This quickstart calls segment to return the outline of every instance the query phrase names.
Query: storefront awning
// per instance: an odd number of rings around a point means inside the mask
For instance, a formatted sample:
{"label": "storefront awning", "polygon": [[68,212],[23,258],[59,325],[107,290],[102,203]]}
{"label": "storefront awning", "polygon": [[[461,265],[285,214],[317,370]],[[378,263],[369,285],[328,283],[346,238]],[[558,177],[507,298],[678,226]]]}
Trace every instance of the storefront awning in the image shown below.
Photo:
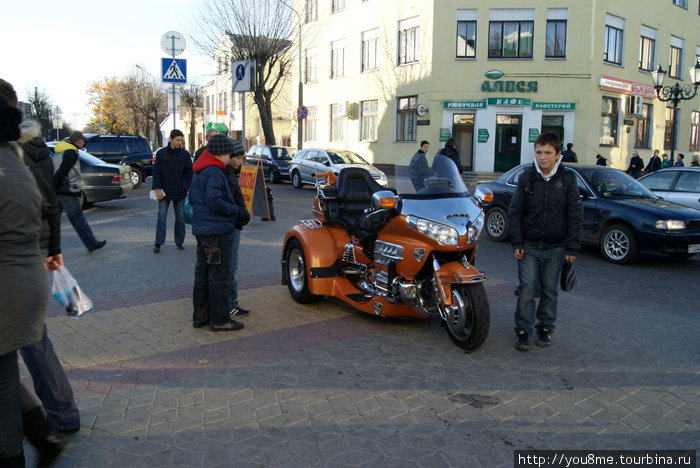
{"label": "storefront awning", "polygon": [[216,129],[219,133],[228,135],[229,130],[227,126],[225,124],[217,122],[209,122],[206,127],[206,131],[207,131],[211,128],[212,128]]}

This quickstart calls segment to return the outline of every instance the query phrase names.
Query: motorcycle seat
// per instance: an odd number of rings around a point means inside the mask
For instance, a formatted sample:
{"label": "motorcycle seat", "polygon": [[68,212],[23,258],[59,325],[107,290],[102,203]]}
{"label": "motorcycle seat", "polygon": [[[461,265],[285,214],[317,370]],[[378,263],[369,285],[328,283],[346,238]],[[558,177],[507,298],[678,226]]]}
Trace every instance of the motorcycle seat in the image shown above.
{"label": "motorcycle seat", "polygon": [[341,169],[339,174],[337,183],[338,193],[338,212],[337,219],[351,234],[360,230],[360,221],[364,213],[364,209],[369,208],[373,193],[384,189],[374,180],[368,171],[362,168],[354,167],[350,167]]}

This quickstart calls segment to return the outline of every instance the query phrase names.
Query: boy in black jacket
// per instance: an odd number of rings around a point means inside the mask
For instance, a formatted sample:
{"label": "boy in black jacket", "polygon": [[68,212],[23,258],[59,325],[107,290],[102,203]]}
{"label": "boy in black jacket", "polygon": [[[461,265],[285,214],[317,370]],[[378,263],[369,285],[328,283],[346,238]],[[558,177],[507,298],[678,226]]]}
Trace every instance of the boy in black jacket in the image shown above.
{"label": "boy in black jacket", "polygon": [[[570,263],[574,261],[581,245],[580,231],[583,213],[575,174],[561,165],[561,144],[557,135],[549,131],[540,135],[535,142],[535,159],[532,166],[526,168],[520,177],[508,214],[514,255],[518,261],[518,272],[520,287],[515,315],[516,349],[523,351],[529,350],[529,337],[534,326],[537,330],[536,345],[544,347],[551,345],[551,334],[554,329],[557,315],[557,294],[558,280],[564,260]],[[535,298],[537,289],[540,293],[539,303],[535,309]]]}

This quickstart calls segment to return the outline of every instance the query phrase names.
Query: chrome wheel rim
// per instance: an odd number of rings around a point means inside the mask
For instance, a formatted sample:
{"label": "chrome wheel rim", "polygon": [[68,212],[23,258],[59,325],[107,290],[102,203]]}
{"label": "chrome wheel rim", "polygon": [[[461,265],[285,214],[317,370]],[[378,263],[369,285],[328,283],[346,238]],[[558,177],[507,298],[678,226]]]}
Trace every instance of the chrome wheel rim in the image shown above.
{"label": "chrome wheel rim", "polygon": [[614,230],[607,234],[604,241],[604,246],[606,254],[613,260],[622,260],[628,255],[630,248],[630,240],[622,231]]}
{"label": "chrome wheel rim", "polygon": [[300,291],[303,289],[305,281],[305,266],[303,257],[301,253],[298,249],[293,249],[290,254],[288,259],[289,277],[289,281],[295,291]]}
{"label": "chrome wheel rim", "polygon": [[505,227],[505,220],[503,216],[499,213],[494,213],[489,215],[488,220],[488,231],[493,237],[497,237],[501,235],[504,231]]}

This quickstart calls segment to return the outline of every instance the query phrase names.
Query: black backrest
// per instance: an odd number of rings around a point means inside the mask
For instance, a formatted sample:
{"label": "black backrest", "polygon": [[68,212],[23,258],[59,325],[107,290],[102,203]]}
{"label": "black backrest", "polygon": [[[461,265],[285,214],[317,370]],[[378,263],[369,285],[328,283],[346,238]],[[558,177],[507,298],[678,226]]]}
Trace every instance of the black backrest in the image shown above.
{"label": "black backrest", "polygon": [[375,192],[383,189],[383,187],[377,183],[366,169],[355,167],[344,168],[340,171],[337,183],[338,191],[338,201],[341,203],[366,203],[368,208],[372,196]]}

